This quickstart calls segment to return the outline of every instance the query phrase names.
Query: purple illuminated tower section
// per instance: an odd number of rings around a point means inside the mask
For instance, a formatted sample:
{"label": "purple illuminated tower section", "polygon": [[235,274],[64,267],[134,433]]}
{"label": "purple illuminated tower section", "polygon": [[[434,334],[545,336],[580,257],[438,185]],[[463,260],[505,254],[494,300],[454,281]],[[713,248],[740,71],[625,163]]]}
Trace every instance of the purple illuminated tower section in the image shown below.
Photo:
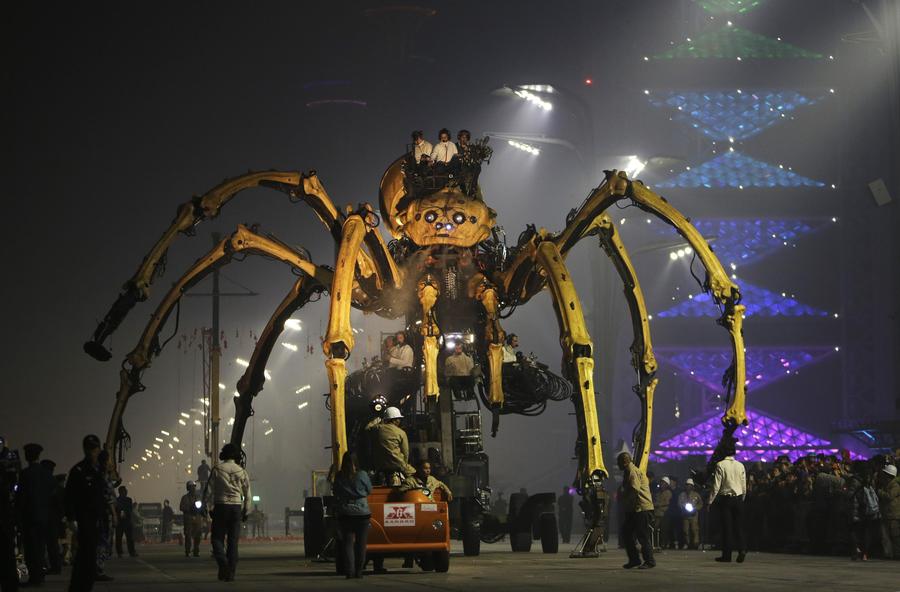
{"label": "purple illuminated tower section", "polygon": [[[816,454],[837,455],[840,449],[831,442],[752,409],[748,408],[747,415],[750,425],[741,427],[734,433],[738,441],[736,459],[745,462],[761,461],[766,462],[774,461],[778,456],[786,455],[793,461],[802,456]],[[653,450],[650,457],[653,462],[665,462],[671,460],[677,460],[690,456],[710,456],[722,436],[722,427],[720,412],[716,413],[701,420],[698,424],[660,442]],[[851,451],[851,458],[862,458],[857,454]]]}

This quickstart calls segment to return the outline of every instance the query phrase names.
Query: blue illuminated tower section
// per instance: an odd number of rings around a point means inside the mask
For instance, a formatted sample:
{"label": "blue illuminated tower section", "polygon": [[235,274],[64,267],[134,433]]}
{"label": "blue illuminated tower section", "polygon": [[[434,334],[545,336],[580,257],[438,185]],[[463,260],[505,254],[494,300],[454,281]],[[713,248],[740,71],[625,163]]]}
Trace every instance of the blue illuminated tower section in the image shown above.
{"label": "blue illuminated tower section", "polygon": [[[835,90],[819,81],[807,84],[804,72],[828,66],[834,57],[743,28],[740,20],[751,11],[766,12],[776,19],[785,0],[693,0],[698,30],[657,53],[642,58],[646,65],[666,74],[646,79],[667,81],[642,91],[651,109],[667,116],[689,153],[682,165],[673,167],[650,185],[697,216],[692,221],[709,242],[725,267],[742,289],[746,311],[748,405],[774,414],[802,423],[803,396],[796,396],[796,409],[784,394],[809,387],[797,378],[808,367],[838,363],[841,293],[815,293],[812,303],[800,293],[811,284],[794,274],[777,271],[783,262],[822,242],[823,233],[836,233],[839,220],[833,216],[837,184],[828,167],[802,160],[785,161],[785,129],[816,117],[815,108],[834,100]],[[662,382],[656,400],[657,427],[686,427],[699,417],[714,416],[724,410],[722,375],[731,362],[731,348],[712,340],[706,345],[688,344],[683,338],[687,322],[716,318],[722,313],[700,288],[671,295],[671,300],[651,311]],[[679,274],[692,258],[691,249],[676,248],[669,255]],[[787,138],[794,145],[787,154],[812,153],[799,132]],[[656,224],[653,230],[674,243],[680,240],[671,228]],[[778,410],[765,410],[764,403],[776,398],[771,393],[778,393]],[[679,402],[692,409],[694,417],[680,417]],[[679,455],[656,454],[656,460],[673,459]],[[836,401],[841,392],[822,393]]]}

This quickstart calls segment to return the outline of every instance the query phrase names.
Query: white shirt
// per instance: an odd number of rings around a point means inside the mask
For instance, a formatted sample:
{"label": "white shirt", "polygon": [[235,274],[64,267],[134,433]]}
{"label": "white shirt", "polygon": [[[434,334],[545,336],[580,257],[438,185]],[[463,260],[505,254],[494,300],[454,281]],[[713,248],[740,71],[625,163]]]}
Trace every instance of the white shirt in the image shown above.
{"label": "white shirt", "polygon": [[517,362],[516,353],[514,348],[511,345],[507,344],[503,346],[503,356],[502,363],[513,363]]}
{"label": "white shirt", "polygon": [[412,348],[407,344],[393,346],[390,351],[389,363],[389,367],[394,368],[410,368],[413,366],[414,358],[414,354]]}
{"label": "white shirt", "polygon": [[449,163],[453,156],[458,154],[457,148],[455,144],[449,141],[444,142],[442,141],[437,144],[432,150],[431,157],[434,162],[438,162]]}
{"label": "white shirt", "polygon": [[709,503],[712,504],[717,495],[736,496],[743,497],[746,493],[746,472],[743,464],[735,460],[733,456],[729,456],[716,464],[712,488]]}
{"label": "white shirt", "polygon": [[448,377],[471,376],[474,365],[472,358],[463,352],[457,355],[455,353],[447,357],[445,361],[445,375]]}
{"label": "white shirt", "polygon": [[413,152],[414,158],[416,163],[420,162],[422,155],[430,156],[433,150],[432,144],[426,140],[424,140],[419,144],[415,144]]}

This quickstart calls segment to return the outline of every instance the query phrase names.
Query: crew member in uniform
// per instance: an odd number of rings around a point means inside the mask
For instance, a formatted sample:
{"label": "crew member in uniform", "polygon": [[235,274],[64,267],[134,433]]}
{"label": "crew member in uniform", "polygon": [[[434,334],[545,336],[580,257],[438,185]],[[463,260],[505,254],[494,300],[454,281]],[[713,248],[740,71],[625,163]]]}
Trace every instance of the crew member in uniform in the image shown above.
{"label": "crew member in uniform", "polygon": [[414,475],[408,479],[404,485],[404,490],[420,489],[427,492],[427,497],[434,502],[434,492],[439,489],[443,491],[445,501],[449,503],[453,498],[450,488],[444,483],[433,476],[431,464],[428,460],[424,460],[418,463],[418,467]]}
{"label": "crew member in uniform", "polygon": [[417,470],[409,464],[409,444],[407,435],[400,425],[403,416],[397,407],[387,407],[383,419],[377,418],[371,422],[366,428],[371,437],[371,458],[374,469],[383,473],[391,486],[399,486],[407,478],[414,474]]}
{"label": "crew member in uniform", "polygon": [[[654,508],[647,476],[632,461],[631,454],[622,451],[617,458],[617,465],[624,472],[622,495],[622,503],[624,514],[621,537],[628,556],[628,562],[622,567],[629,569],[636,567],[643,569],[649,569],[656,566],[651,539],[651,525]],[[640,556],[635,542],[640,543]]]}
{"label": "crew member in uniform", "polygon": [[746,555],[746,548],[742,522],[743,518],[743,504],[746,491],[746,472],[743,464],[735,460],[735,443],[726,444],[724,451],[725,458],[717,463],[715,468],[709,502],[711,507],[717,507],[721,523],[722,547],[722,555],[714,559],[719,562],[732,562],[733,538],[738,550],[737,563],[744,562]]}
{"label": "crew member in uniform", "polygon": [[197,493],[195,483],[189,480],[186,484],[187,493],[181,497],[179,508],[183,515],[183,530],[185,550],[185,556],[189,557],[192,551],[194,557],[199,557],[199,545],[203,529],[201,496]]}
{"label": "crew member in uniform", "polygon": [[703,506],[703,501],[702,497],[696,489],[693,479],[690,478],[685,481],[685,490],[681,492],[678,498],[678,503],[681,513],[681,523],[683,534],[683,538],[689,549],[695,549],[699,548],[700,541],[699,526],[699,511]]}
{"label": "crew member in uniform", "polygon": [[97,552],[99,540],[100,520],[107,511],[105,472],[100,465],[101,442],[96,435],[90,434],[83,439],[83,450],[86,457],[69,471],[65,492],[66,515],[68,520],[75,523],[77,530],[77,551],[73,564],[69,592],[91,592],[97,572]]}

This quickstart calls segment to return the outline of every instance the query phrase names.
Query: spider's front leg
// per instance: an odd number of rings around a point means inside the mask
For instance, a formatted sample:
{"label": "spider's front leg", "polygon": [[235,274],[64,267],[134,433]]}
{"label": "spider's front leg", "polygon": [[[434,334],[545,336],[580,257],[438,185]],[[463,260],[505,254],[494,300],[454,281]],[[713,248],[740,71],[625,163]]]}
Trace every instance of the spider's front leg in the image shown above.
{"label": "spider's front leg", "polygon": [[238,395],[235,399],[235,415],[230,442],[243,451],[242,441],[246,423],[253,413],[252,404],[253,400],[263,388],[265,381],[265,369],[272,351],[279,337],[283,333],[285,322],[299,309],[306,305],[314,295],[321,293],[325,287],[304,274],[297,280],[268,321],[257,342],[247,368],[237,384]]}
{"label": "spider's front leg", "polygon": [[506,335],[499,322],[499,297],[496,287],[485,278],[476,276],[474,281],[478,281],[474,290],[474,296],[480,302],[486,313],[485,332],[490,381],[489,386],[489,398],[492,405],[496,410],[503,406],[504,395],[502,383],[503,347]]}
{"label": "spider's front leg", "polygon": [[609,475],[603,460],[598,418],[593,383],[593,372],[592,343],[586,327],[581,305],[569,272],[557,246],[552,241],[546,240],[539,243],[536,252],[536,259],[546,275],[556,309],[557,317],[560,327],[560,340],[564,356],[564,374],[579,387],[580,396],[575,402],[579,434],[576,449],[578,464],[577,483],[580,488],[601,481]]}
{"label": "spider's front leg", "polygon": [[355,214],[347,217],[342,226],[341,233],[341,240],[332,282],[328,329],[323,342],[323,349],[326,356],[325,366],[329,381],[329,392],[331,416],[332,449],[332,476],[340,469],[342,457],[348,448],[346,428],[345,403],[346,359],[350,356],[354,343],[354,339],[350,321],[350,315],[355,274],[359,252],[367,231],[366,223],[361,216]]}
{"label": "spider's front leg", "polygon": [[417,288],[417,296],[422,307],[422,318],[421,333],[424,339],[423,352],[425,369],[424,376],[424,396],[437,398],[439,394],[439,389],[437,373],[438,341],[440,330],[436,322],[433,308],[437,300],[439,293],[437,280],[431,274],[426,274],[419,280]]}

